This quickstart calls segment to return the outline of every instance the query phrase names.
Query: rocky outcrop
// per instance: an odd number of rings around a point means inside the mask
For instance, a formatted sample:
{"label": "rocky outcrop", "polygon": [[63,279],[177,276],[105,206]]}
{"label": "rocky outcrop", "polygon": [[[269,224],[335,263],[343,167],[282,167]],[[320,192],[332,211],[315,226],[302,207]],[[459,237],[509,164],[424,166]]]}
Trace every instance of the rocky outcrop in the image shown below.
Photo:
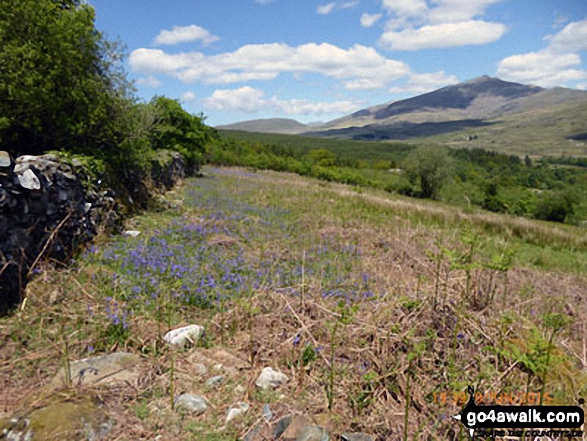
{"label": "rocky outcrop", "polygon": [[[116,192],[100,179],[96,179],[81,161],[74,159],[70,163],[50,154],[39,156],[22,156],[14,160],[5,152],[0,152],[0,317],[21,301],[25,286],[35,269],[35,265],[42,259],[51,259],[58,262],[68,263],[79,246],[90,241],[102,230],[120,230],[121,218],[119,206],[115,200]],[[151,187],[164,189],[172,186],[185,175],[185,164],[180,154],[173,152],[160,152],[152,166]]]}
{"label": "rocky outcrop", "polygon": [[157,152],[155,159],[151,161],[151,181],[160,189],[167,190],[173,187],[177,181],[184,178],[188,175],[192,175],[193,171],[187,169],[186,164],[181,154],[177,152],[165,150],[161,150]]}

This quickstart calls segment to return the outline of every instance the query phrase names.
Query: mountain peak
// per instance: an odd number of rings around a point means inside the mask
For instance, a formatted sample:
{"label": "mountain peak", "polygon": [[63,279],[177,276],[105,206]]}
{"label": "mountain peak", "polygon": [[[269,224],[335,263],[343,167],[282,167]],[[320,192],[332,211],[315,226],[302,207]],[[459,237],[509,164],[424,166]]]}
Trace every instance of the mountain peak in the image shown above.
{"label": "mountain peak", "polygon": [[500,79],[485,75],[462,83],[444,87],[440,89],[411,98],[393,103],[373,113],[374,118],[378,120],[402,114],[411,113],[424,109],[450,109],[463,110],[469,108],[477,98],[490,96],[505,100],[525,97],[540,92],[542,88],[504,81]]}

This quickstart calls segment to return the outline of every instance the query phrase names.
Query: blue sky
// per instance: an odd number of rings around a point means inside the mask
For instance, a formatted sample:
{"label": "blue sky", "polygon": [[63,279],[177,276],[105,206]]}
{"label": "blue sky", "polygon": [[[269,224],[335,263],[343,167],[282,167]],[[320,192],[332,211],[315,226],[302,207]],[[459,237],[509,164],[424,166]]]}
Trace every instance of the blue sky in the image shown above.
{"label": "blue sky", "polygon": [[156,94],[178,99],[190,113],[205,113],[209,124],[216,125],[257,118],[284,117],[304,122],[327,121],[366,107],[413,96],[483,75],[496,76],[506,80],[548,87],[558,86],[587,89],[587,0],[324,0],[176,0],[169,2],[146,0],[88,0],[96,11],[96,26],[111,39],[120,38],[127,46],[126,70],[135,82],[140,97],[148,101]]}

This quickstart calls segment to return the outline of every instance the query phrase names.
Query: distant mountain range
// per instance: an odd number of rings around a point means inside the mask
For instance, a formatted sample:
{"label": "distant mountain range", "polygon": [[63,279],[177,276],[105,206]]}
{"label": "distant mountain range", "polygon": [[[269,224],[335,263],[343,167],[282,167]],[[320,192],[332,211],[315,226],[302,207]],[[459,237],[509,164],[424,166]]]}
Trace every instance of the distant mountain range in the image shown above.
{"label": "distant mountain range", "polygon": [[236,130],[252,132],[267,133],[298,134],[317,128],[310,125],[303,124],[293,119],[281,118],[271,118],[269,119],[262,119],[250,120],[227,125],[221,125],[216,127],[217,129],[224,130]]}
{"label": "distant mountain range", "polygon": [[407,99],[379,105],[357,111],[350,115],[316,126],[302,124],[292,119],[270,119],[249,121],[218,127],[219,129],[329,137],[337,137],[372,140],[408,140],[425,138],[443,143],[495,149],[505,151],[516,151],[516,143],[524,145],[526,151],[531,144],[536,154],[549,154],[550,150],[569,152],[570,142],[575,142],[573,153],[587,155],[587,145],[584,141],[587,136],[587,92],[573,89],[557,88],[548,89],[505,81],[487,76],[475,79]]}

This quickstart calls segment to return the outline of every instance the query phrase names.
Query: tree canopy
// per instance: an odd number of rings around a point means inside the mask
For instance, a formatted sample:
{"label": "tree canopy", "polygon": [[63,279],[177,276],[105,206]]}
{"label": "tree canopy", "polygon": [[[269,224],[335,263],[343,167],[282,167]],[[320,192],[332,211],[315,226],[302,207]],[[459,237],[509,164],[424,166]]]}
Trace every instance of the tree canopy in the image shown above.
{"label": "tree canopy", "polygon": [[412,181],[419,181],[422,197],[436,199],[441,188],[450,176],[451,172],[451,159],[446,149],[441,147],[428,145],[420,147],[410,154],[406,160],[405,166]]}
{"label": "tree canopy", "polygon": [[120,109],[119,101],[125,97],[125,89],[128,85],[118,66],[120,57],[114,44],[107,41],[94,27],[94,9],[76,0],[24,0],[18,1],[0,0],[0,134],[0,147],[15,153],[37,154],[47,150],[67,149],[76,151],[113,148],[117,141],[114,122]]}
{"label": "tree canopy", "polygon": [[94,156],[113,164],[125,163],[124,168],[145,166],[155,150],[164,148],[178,151],[184,155],[190,167],[195,170],[201,162],[205,146],[215,135],[215,131],[204,125],[203,117],[190,115],[178,102],[164,97],[155,97],[150,104],[141,103],[134,97],[132,85],[127,79],[121,63],[123,56],[120,45],[107,39],[95,27],[95,14],[93,8],[81,0],[0,0],[0,149],[16,154],[39,154],[49,150],[66,151]]}

